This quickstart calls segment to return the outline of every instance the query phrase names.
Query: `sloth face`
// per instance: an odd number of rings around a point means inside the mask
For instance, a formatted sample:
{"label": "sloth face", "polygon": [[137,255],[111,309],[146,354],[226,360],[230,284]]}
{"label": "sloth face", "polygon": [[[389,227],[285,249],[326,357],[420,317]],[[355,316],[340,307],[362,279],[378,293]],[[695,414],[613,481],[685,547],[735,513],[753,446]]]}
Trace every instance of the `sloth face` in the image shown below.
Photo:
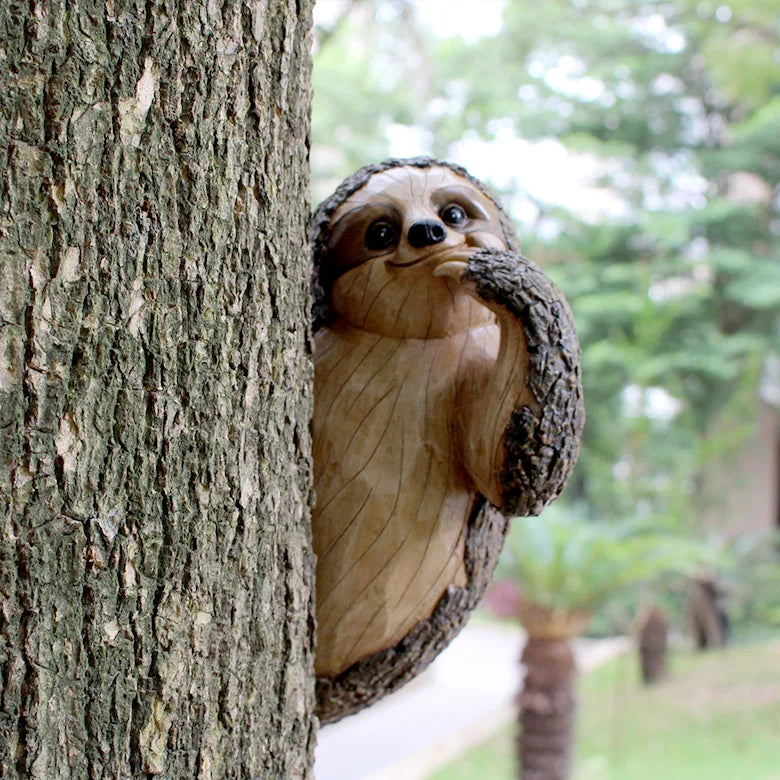
{"label": "sloth face", "polygon": [[[507,248],[496,204],[470,182],[445,167],[418,168],[405,165],[376,174],[337,208],[331,217],[328,259],[333,276],[338,276],[331,289],[331,306],[336,313],[353,324],[372,331],[400,337],[422,338],[443,336],[488,321],[492,316],[471,297],[452,271],[454,262],[462,264],[480,247]],[[448,262],[449,274],[435,272]]]}

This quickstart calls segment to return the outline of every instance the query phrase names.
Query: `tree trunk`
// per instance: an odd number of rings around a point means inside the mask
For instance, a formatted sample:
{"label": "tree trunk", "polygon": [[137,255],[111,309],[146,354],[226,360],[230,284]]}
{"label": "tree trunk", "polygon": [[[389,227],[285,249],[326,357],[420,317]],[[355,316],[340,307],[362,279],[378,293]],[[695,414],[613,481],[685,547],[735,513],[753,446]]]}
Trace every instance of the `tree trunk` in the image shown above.
{"label": "tree trunk", "polygon": [[691,581],[687,602],[687,607],[696,644],[698,649],[703,650],[710,648],[721,648],[725,646],[728,636],[728,617],[722,604],[723,591],[714,579],[700,578]]}
{"label": "tree trunk", "polygon": [[521,657],[526,672],[523,689],[519,697],[520,711],[520,727],[518,751],[520,762],[520,777],[524,780],[563,780],[569,776],[573,751],[572,743],[576,708],[575,682],[576,678],[576,664],[568,639],[539,639],[529,636]]}
{"label": "tree trunk", "polygon": [[651,684],[660,680],[666,675],[669,624],[661,610],[657,608],[652,608],[644,615],[639,628],[638,637],[641,677],[645,685]]}
{"label": "tree trunk", "polygon": [[127,777],[151,773],[171,777],[304,777],[310,774],[313,741],[312,559],[309,528],[311,380],[308,301],[307,182],[310,1],[274,0],[36,0],[7,0],[0,7],[0,153],[0,522],[0,754],[4,778]]}

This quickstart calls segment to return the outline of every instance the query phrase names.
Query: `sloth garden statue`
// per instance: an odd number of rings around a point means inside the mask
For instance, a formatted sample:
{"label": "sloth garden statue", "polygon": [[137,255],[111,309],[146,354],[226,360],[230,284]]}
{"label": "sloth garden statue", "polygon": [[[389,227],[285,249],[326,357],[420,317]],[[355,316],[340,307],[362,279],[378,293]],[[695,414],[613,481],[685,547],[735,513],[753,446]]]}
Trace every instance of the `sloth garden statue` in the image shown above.
{"label": "sloth garden statue", "polygon": [[460,629],[489,582],[508,526],[505,516],[537,514],[560,493],[575,462],[584,419],[577,340],[569,307],[554,283],[518,253],[509,220],[482,185],[460,167],[425,157],[369,165],[347,179],[316,211],[313,224],[314,253],[315,405],[313,428],[316,503],[313,515],[313,540],[317,561],[317,693],[320,721],[329,722],[361,709],[420,673]]}

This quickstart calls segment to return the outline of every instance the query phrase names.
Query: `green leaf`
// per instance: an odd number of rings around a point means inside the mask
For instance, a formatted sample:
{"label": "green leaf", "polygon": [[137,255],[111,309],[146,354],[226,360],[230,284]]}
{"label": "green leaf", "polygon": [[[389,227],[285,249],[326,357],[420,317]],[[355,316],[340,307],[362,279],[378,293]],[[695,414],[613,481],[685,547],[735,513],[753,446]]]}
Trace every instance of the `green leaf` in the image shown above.
{"label": "green leaf", "polygon": [[724,290],[724,296],[747,307],[758,309],[780,309],[780,258],[772,258],[751,266],[750,273],[746,273],[729,283]]}

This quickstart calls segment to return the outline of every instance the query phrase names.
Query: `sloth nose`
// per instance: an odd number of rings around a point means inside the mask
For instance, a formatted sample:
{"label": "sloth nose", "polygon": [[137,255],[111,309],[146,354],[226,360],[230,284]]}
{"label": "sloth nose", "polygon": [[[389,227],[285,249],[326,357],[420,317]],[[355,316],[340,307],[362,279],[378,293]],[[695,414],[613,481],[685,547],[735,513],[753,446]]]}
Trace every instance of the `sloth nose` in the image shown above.
{"label": "sloth nose", "polygon": [[446,229],[443,224],[435,220],[423,220],[412,225],[408,232],[408,240],[411,245],[416,248],[421,248],[439,243],[445,240],[447,234]]}

